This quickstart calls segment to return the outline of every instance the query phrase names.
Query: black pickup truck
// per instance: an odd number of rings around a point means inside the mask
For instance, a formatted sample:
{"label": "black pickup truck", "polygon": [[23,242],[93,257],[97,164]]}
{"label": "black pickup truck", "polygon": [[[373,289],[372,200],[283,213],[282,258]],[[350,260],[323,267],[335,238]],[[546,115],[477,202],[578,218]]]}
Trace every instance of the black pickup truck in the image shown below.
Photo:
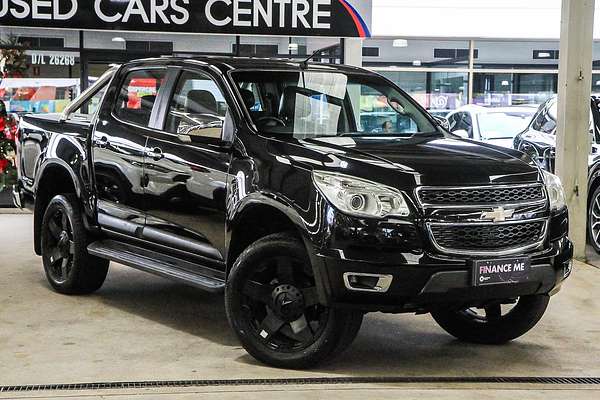
{"label": "black pickup truck", "polygon": [[225,295],[227,317],[247,352],[265,363],[284,368],[307,368],[329,359],[349,346],[359,331],[365,312],[428,313],[448,332],[461,340],[498,345],[523,335],[541,319],[552,296],[571,272],[572,246],[568,238],[568,214],[560,181],[524,153],[465,140],[450,134],[405,93],[382,76],[358,68],[287,61],[207,57],[191,59],[167,58],[136,61],[110,70],[60,115],[24,116],[20,126],[18,149],[19,182],[15,189],[15,202],[34,211],[34,251],[41,256],[48,280],[57,292],[82,295],[101,288],[111,261]]}

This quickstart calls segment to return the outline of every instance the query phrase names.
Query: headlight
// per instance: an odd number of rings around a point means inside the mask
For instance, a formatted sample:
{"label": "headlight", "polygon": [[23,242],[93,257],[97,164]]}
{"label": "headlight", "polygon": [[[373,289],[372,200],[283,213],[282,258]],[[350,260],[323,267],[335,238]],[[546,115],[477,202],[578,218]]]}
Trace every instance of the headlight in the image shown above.
{"label": "headlight", "polygon": [[410,213],[407,203],[402,193],[396,189],[365,180],[336,173],[320,172],[313,172],[314,182],[323,195],[337,208],[342,212],[356,216],[382,218],[388,216],[408,216]]}
{"label": "headlight", "polygon": [[543,169],[544,180],[549,197],[550,201],[550,207],[553,211],[561,209],[566,206],[565,193],[561,181],[559,177],[544,170]]}

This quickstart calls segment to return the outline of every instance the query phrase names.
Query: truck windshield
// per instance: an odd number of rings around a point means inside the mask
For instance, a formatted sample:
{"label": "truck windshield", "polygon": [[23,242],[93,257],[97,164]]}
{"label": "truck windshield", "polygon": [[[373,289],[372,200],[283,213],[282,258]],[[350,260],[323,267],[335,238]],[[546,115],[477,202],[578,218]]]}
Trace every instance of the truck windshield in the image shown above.
{"label": "truck windshield", "polygon": [[237,86],[255,124],[261,133],[267,134],[292,136],[299,139],[336,136],[412,136],[418,134],[430,134],[439,132],[430,119],[401,92],[379,76],[366,74],[301,70],[299,71],[241,71],[233,73],[233,78]]}

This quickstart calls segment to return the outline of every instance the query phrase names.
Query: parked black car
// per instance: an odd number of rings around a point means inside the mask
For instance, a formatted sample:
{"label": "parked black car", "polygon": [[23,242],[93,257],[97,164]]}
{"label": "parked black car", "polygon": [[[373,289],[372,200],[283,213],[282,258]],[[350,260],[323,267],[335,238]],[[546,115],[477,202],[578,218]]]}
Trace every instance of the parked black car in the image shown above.
{"label": "parked black car", "polygon": [[[554,173],[555,169],[556,136],[557,124],[557,98],[551,98],[540,106],[527,129],[515,137],[514,148],[529,154],[545,170]],[[591,109],[589,131],[591,147],[588,156],[588,165],[589,169],[588,176],[588,232],[589,242],[597,252],[600,252],[600,97],[592,96],[590,104]]]}
{"label": "parked black car", "polygon": [[[69,294],[91,293],[103,286],[110,260],[214,292],[224,292],[228,319],[247,351],[261,361],[279,367],[306,368],[330,358],[349,346],[358,332],[365,312],[430,313],[443,328],[458,338],[471,342],[500,344],[521,336],[538,322],[571,270],[572,246],[567,236],[568,214],[558,178],[543,171],[524,153],[460,139],[443,130],[416,102],[389,81],[369,71],[350,67],[238,58],[160,59],[136,61],[110,71],[71,105],[63,115],[27,116],[22,121],[18,158],[20,178],[15,195],[16,203],[34,210],[35,253],[41,255],[48,280],[58,292]],[[362,127],[363,114],[375,112],[390,116],[385,132]]]}

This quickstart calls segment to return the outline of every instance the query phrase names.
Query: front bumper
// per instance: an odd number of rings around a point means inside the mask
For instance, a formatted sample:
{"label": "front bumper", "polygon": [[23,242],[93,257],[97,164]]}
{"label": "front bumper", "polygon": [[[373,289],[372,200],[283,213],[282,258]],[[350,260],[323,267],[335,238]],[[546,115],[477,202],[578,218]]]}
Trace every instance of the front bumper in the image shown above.
{"label": "front bumper", "polygon": [[[455,260],[443,262],[432,258],[422,257],[407,258],[409,262],[397,265],[346,260],[338,253],[332,252],[328,253],[322,252],[311,256],[317,279],[320,284],[322,301],[334,307],[359,309],[365,311],[403,312],[426,311],[442,304],[478,305],[491,300],[515,298],[520,296],[540,294],[553,295],[559,291],[562,283],[569,275],[571,271],[573,248],[572,244],[566,236],[551,243],[547,249],[539,253],[526,255],[532,258],[532,269],[527,282],[515,284],[506,284],[475,287],[472,281],[472,259]],[[392,282],[382,281],[390,285],[379,292],[358,291],[348,287],[348,280],[343,277],[352,274],[384,276]]]}

